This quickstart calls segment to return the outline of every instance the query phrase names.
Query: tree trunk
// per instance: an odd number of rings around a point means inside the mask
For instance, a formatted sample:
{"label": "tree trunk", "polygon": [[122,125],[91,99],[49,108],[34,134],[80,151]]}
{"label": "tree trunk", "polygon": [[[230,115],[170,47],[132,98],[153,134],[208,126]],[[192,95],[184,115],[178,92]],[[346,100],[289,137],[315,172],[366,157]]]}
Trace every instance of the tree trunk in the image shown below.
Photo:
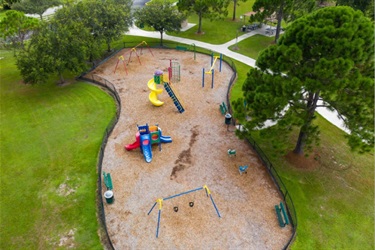
{"label": "tree trunk", "polygon": [[111,52],[111,47],[110,42],[107,41],[107,51],[110,52]]}
{"label": "tree trunk", "polygon": [[276,44],[278,40],[280,35],[281,25],[282,20],[283,16],[283,10],[285,1],[281,1],[280,7],[278,12],[277,15],[277,24],[275,38],[275,42]]}
{"label": "tree trunk", "polygon": [[160,31],[161,38],[160,41],[160,46],[163,47],[163,31]]}
{"label": "tree trunk", "polygon": [[60,84],[63,84],[65,81],[63,77],[63,74],[61,73],[59,73],[60,79]]}
{"label": "tree trunk", "polygon": [[296,145],[294,150],[292,151],[295,153],[301,155],[304,153],[304,146],[306,145],[306,141],[309,135],[308,134],[308,129],[311,125],[315,112],[318,100],[319,100],[319,95],[320,91],[316,91],[318,92],[309,92],[308,96],[307,107],[307,118],[305,124],[301,127]]}
{"label": "tree trunk", "polygon": [[298,138],[297,143],[294,150],[292,151],[296,154],[301,155],[303,154],[303,150],[305,143],[306,137],[307,139],[307,133],[303,131],[303,128],[301,128],[299,134]]}
{"label": "tree trunk", "polygon": [[236,19],[236,11],[237,1],[239,0],[233,0],[234,6],[233,10],[233,14],[232,21],[235,21]]}
{"label": "tree trunk", "polygon": [[199,13],[198,29],[197,33],[200,34],[202,33],[202,13]]}

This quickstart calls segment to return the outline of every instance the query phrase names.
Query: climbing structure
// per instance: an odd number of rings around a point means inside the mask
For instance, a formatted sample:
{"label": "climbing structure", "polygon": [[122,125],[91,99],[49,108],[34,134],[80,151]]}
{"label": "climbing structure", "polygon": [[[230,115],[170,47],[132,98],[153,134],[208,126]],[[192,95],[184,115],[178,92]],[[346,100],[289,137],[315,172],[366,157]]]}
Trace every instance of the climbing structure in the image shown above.
{"label": "climbing structure", "polygon": [[176,92],[173,88],[171,83],[169,82],[164,82],[164,87],[166,91],[169,95],[173,101],[174,104],[180,113],[183,113],[185,110]]}

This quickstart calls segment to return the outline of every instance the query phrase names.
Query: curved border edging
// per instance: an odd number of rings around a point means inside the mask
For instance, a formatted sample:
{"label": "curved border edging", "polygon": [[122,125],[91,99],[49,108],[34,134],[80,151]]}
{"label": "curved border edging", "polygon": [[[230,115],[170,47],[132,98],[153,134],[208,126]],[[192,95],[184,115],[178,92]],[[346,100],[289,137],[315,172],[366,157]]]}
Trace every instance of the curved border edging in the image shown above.
{"label": "curved border edging", "polygon": [[[97,211],[100,227],[100,233],[99,237],[103,245],[106,249],[115,249],[108,233],[104,208],[104,204],[102,196],[102,165],[104,153],[105,148],[109,137],[117,123],[119,119],[121,111],[121,100],[116,89],[112,83],[103,78],[96,76],[97,78],[96,80],[94,74],[92,79],[87,78],[81,75],[78,79],[91,83],[100,87],[104,88],[106,92],[110,94],[113,98],[117,106],[116,113],[115,117],[111,120],[106,129],[103,138],[98,156],[97,167],[98,176],[97,183],[97,195],[96,199],[97,207]],[[107,58],[101,62],[104,62],[110,58]],[[90,70],[92,70],[97,67],[95,67]]]}

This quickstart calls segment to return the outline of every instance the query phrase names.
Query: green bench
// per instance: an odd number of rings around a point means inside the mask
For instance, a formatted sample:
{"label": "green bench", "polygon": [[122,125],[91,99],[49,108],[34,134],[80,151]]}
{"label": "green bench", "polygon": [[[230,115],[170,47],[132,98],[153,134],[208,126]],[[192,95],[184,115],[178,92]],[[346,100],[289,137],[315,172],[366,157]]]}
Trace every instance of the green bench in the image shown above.
{"label": "green bench", "polygon": [[221,104],[220,105],[220,110],[223,116],[224,115],[228,112],[228,110],[224,102]]}
{"label": "green bench", "polygon": [[111,179],[111,175],[109,173],[105,173],[103,170],[104,182],[107,189],[108,190],[112,190],[113,188],[112,180]]}
{"label": "green bench", "polygon": [[189,49],[187,47],[181,46],[176,46],[176,50],[186,51]]}
{"label": "green bench", "polygon": [[280,227],[284,227],[289,224],[289,219],[284,205],[281,201],[280,203],[280,207],[279,205],[275,205],[275,208],[278,220]]}

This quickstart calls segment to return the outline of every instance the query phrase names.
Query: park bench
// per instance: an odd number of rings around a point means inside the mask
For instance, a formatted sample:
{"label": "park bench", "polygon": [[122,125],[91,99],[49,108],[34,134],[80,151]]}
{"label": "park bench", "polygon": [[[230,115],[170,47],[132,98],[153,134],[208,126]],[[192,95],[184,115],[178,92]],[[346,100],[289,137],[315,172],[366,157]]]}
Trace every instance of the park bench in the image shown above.
{"label": "park bench", "polygon": [[221,104],[220,105],[220,110],[223,116],[224,115],[228,112],[228,110],[224,102]]}
{"label": "park bench", "polygon": [[111,179],[111,175],[109,173],[105,173],[103,170],[104,182],[107,189],[108,190],[112,190],[113,188],[112,180]]}
{"label": "park bench", "polygon": [[281,205],[275,205],[275,208],[278,220],[280,227],[284,227],[289,224],[289,219],[284,205],[281,201],[280,204]]}
{"label": "park bench", "polygon": [[229,157],[234,156],[236,156],[236,150],[234,149],[228,149],[227,154],[228,152]]}
{"label": "park bench", "polygon": [[181,46],[177,45],[179,46],[176,46],[176,50],[185,51],[189,50],[188,49],[187,47]]}

